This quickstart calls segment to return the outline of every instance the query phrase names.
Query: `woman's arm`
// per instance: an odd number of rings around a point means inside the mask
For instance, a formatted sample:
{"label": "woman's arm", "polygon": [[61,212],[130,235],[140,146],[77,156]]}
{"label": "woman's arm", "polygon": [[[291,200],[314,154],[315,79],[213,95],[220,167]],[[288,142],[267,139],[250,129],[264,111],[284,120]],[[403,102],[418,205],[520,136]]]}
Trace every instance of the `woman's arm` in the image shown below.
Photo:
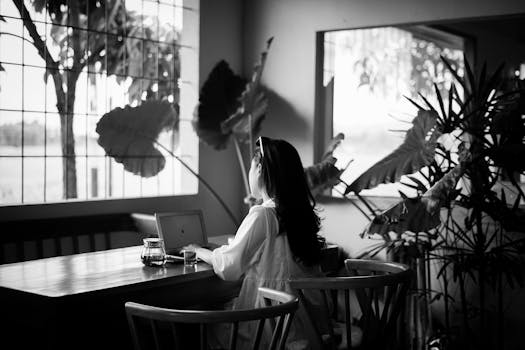
{"label": "woman's arm", "polygon": [[269,209],[258,206],[252,208],[241,224],[231,244],[224,245],[212,251],[201,247],[197,245],[191,245],[184,248],[194,250],[199,258],[212,265],[216,274],[224,280],[238,280],[244,273],[257,250],[261,246],[265,239],[267,231],[271,230],[267,210]]}
{"label": "woman's arm", "polygon": [[200,247],[196,247],[195,250],[197,257],[198,258],[211,265],[213,265],[212,258],[212,251],[205,248]]}

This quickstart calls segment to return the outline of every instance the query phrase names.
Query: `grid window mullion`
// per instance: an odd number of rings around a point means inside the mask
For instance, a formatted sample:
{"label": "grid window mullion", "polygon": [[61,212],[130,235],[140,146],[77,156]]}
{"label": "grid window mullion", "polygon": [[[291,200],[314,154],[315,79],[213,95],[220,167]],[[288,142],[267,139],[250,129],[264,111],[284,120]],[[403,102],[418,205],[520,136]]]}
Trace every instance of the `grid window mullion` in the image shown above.
{"label": "grid window mullion", "polygon": [[[21,107],[22,111],[21,116],[22,116],[21,127],[22,128],[21,135],[21,154],[22,158],[21,167],[22,180],[21,183],[22,187],[21,192],[21,200],[24,204],[24,182],[25,176],[24,178],[25,173],[24,160],[25,155],[24,136],[24,82],[25,78],[24,73],[25,75],[24,59],[25,49],[24,45],[21,46],[22,58],[22,69],[21,92]],[[23,27],[23,21],[22,24],[22,32],[23,40],[25,35],[25,31]]]}

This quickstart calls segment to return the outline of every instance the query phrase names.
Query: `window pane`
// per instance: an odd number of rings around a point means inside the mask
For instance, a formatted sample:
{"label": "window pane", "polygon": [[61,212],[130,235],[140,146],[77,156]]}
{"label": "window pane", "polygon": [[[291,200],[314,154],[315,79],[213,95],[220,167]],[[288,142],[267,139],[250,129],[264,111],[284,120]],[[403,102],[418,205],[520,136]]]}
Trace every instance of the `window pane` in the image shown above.
{"label": "window pane", "polygon": [[168,187],[162,187],[162,182],[161,178],[171,175],[169,173],[168,162],[166,162],[166,166],[157,176],[148,178],[144,178],[142,181],[142,196],[153,196],[167,194],[172,194],[171,187],[168,182],[165,181],[164,184]]}
{"label": "window pane", "polygon": [[92,157],[97,156],[97,157],[105,155],[105,151],[98,143],[98,139],[99,135],[96,132],[96,126],[100,118],[97,116],[88,116],[87,121],[88,121],[87,130],[87,152],[88,156]]}
{"label": "window pane", "polygon": [[106,104],[107,112],[115,108],[119,107],[123,108],[128,102],[126,89],[117,81],[121,78],[114,76],[108,76],[107,81],[107,87]]}
{"label": "window pane", "polygon": [[126,38],[126,47],[128,50],[126,57],[127,62],[126,63],[126,69],[127,67],[126,73],[127,75],[135,78],[142,77],[143,73],[142,67],[143,61],[143,57],[142,40],[137,38]]}
{"label": "window pane", "polygon": [[[176,134],[172,139],[172,141],[174,151],[184,162],[194,170],[198,170],[198,138],[196,134],[190,131],[193,127],[191,121],[181,120],[179,123],[179,135],[177,140]],[[193,193],[197,193],[198,181],[186,168],[181,165],[178,161],[174,160],[174,175],[175,189],[176,193],[184,193],[188,194]]]}
{"label": "window pane", "polygon": [[149,40],[144,40],[143,43],[144,56],[143,63],[143,77],[150,79],[158,79],[158,45],[156,42]]}
{"label": "window pane", "polygon": [[[46,107],[46,96],[45,89],[46,91],[45,76],[45,68],[37,68],[26,66],[24,68],[23,90],[24,102],[24,110],[27,110],[40,112],[44,112]],[[20,86],[19,82],[16,86]]]}
{"label": "window pane", "polygon": [[88,111],[88,76],[87,71],[85,68],[80,74],[77,80],[75,94],[74,114],[85,115]]}
{"label": "window pane", "polygon": [[175,10],[175,6],[164,4],[159,5],[159,41],[169,41],[172,36],[174,31],[176,27]]}
{"label": "window pane", "polygon": [[73,117],[73,126],[75,146],[75,155],[80,156],[87,154],[87,142],[86,125],[88,117],[84,115],[78,114]]}
{"label": "window pane", "polygon": [[54,113],[50,113],[46,115],[46,154],[49,156],[62,156],[61,143],[61,127],[60,116]]}
{"label": "window pane", "polygon": [[63,198],[63,183],[62,178],[63,161],[61,157],[46,157],[46,177],[45,181],[46,193],[46,201],[50,202],[62,200]]}
{"label": "window pane", "polygon": [[106,196],[105,180],[106,174],[106,157],[92,157],[87,159],[88,173],[88,198],[105,198]]}
{"label": "window pane", "polygon": [[23,151],[25,156],[45,156],[45,115],[42,113],[25,113],[24,116],[23,139],[24,147]]}
{"label": "window pane", "polygon": [[44,175],[45,171],[44,164],[45,161],[43,157],[34,157],[28,156],[23,159],[23,184],[24,188],[23,197],[23,203],[33,203],[44,202]]}
{"label": "window pane", "polygon": [[87,95],[88,102],[88,113],[91,114],[101,115],[107,112],[106,103],[106,74],[95,74],[89,73],[88,96]]}
{"label": "window pane", "polygon": [[[22,64],[22,53],[23,41],[21,38],[23,34],[23,20],[11,18],[6,18],[6,21],[0,21],[0,32],[10,34],[4,34],[0,35],[0,61],[5,62],[17,63]],[[15,7],[11,1],[1,1],[11,5],[4,6],[8,8]],[[4,11],[1,15],[8,15]],[[17,14],[18,18],[19,14]]]}
{"label": "window pane", "polygon": [[159,35],[158,29],[159,23],[159,8],[156,2],[147,1],[143,1],[143,18],[144,36],[149,39],[156,41],[158,41]]}
{"label": "window pane", "polygon": [[2,15],[7,16],[15,17],[17,18],[21,18],[20,14],[12,1],[0,1],[0,10],[2,14]]}
{"label": "window pane", "polygon": [[45,104],[46,112],[54,113],[58,113],[57,102],[57,93],[55,89],[55,85],[54,81],[53,76],[49,75],[47,80],[46,89],[44,93],[45,95]]}
{"label": "window pane", "polygon": [[87,157],[75,156],[75,161],[77,177],[77,199],[87,199],[88,182],[87,165]]}
{"label": "window pane", "polygon": [[[106,1],[95,1],[95,7],[90,9],[89,14],[87,19],[88,25],[88,29],[92,30],[101,31],[105,30],[106,16],[107,11],[105,6]],[[85,3],[91,4],[91,2],[87,2]],[[110,3],[113,4],[114,0]],[[108,4],[111,2],[107,1]]]}
{"label": "window pane", "polygon": [[0,204],[10,204],[21,203],[22,199],[22,159],[17,157],[4,157],[0,156],[0,179],[1,177],[0,186]]}
{"label": "window pane", "polygon": [[22,112],[0,111],[0,156],[4,155],[15,156],[22,156]]}
{"label": "window pane", "polygon": [[[24,26],[24,31],[23,50],[23,63],[26,65],[32,65],[40,67],[45,67],[46,65],[44,60],[39,54],[37,48],[32,44],[33,40],[30,35],[26,28]],[[35,23],[38,32],[42,34],[41,40],[45,42],[46,38],[44,33],[46,33],[46,27],[44,23]],[[27,7],[32,7],[31,5]],[[20,38],[16,40],[21,40]]]}
{"label": "window pane", "polygon": [[19,111],[22,110],[22,91],[23,85],[19,82],[23,82],[22,75],[22,66],[9,64],[2,64],[6,72],[0,72],[0,87],[3,87],[0,91],[0,109],[7,109]]}
{"label": "window pane", "polygon": [[107,158],[109,159],[107,168],[109,181],[108,186],[108,197],[119,198],[123,198],[124,176],[124,170],[122,164],[118,163],[111,158]]}
{"label": "window pane", "polygon": [[123,197],[132,198],[141,196],[141,177],[133,174],[129,172],[125,171],[124,173],[123,184],[122,182],[123,190],[124,192]]}

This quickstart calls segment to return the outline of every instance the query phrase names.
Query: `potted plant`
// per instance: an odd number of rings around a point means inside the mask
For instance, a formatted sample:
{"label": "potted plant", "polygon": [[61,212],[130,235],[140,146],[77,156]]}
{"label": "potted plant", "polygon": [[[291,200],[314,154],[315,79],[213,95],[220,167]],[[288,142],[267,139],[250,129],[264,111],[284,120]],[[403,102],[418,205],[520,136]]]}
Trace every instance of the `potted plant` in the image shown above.
{"label": "potted plant", "polygon": [[[523,286],[523,259],[525,251],[525,210],[519,206],[525,195],[515,176],[525,172],[525,97],[523,82],[514,81],[509,88],[509,80],[502,76],[503,66],[489,76],[484,65],[479,75],[475,75],[466,61],[466,76],[462,78],[448,60],[442,59],[456,80],[445,96],[434,86],[438,105],[434,106],[422,96],[423,105],[409,99],[419,110],[401,146],[371,167],[346,188],[345,195],[353,193],[366,203],[366,199],[358,195],[360,191],[385,183],[399,182],[417,191],[418,195],[413,199],[401,193],[401,202],[379,214],[367,203],[372,212],[373,219],[362,235],[380,237],[380,241],[369,253],[373,255],[384,249],[413,266],[417,271],[416,294],[409,304],[419,320],[409,328],[413,332],[409,336],[412,348],[422,349],[427,347],[430,340],[431,322],[429,302],[441,299],[445,312],[444,331],[455,344],[467,348],[503,348],[503,300],[505,287]],[[451,337],[453,307],[459,305],[461,319],[456,337]],[[496,310],[490,310],[487,295],[489,291],[496,297]],[[489,323],[497,324],[496,337],[490,337]],[[431,290],[436,281],[443,286],[438,290]],[[438,265],[437,272],[431,271],[430,264]],[[458,295],[454,295],[452,285],[459,287]]]}

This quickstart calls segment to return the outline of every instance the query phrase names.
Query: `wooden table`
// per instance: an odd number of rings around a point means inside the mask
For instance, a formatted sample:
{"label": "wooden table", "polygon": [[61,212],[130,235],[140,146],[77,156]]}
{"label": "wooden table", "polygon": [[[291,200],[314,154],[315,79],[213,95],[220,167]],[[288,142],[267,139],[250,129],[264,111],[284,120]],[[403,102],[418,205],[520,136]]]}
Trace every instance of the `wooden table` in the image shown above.
{"label": "wooden table", "polygon": [[169,264],[162,268],[144,266],[140,260],[141,246],[130,247],[103,251],[42,259],[12,264],[0,265],[0,300],[2,304],[2,317],[4,326],[0,329],[0,334],[16,339],[19,348],[28,348],[34,346],[39,349],[82,348],[100,349],[105,348],[132,348],[125,318],[124,304],[127,300],[159,306],[179,308],[231,298],[238,292],[239,283],[226,282],[216,277],[210,265],[198,263],[195,268],[185,267],[181,264]]}

